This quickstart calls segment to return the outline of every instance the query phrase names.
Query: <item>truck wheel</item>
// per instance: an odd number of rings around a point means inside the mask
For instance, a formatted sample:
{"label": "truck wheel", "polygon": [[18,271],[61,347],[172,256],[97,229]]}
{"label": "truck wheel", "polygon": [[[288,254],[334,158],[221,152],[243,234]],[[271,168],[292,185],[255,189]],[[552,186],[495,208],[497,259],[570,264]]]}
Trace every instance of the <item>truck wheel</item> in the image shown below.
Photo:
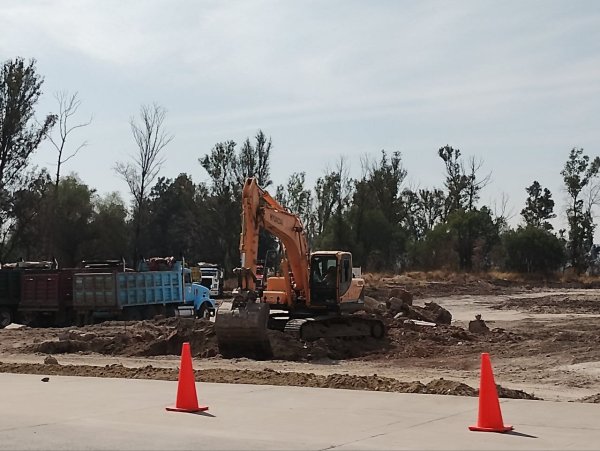
{"label": "truck wheel", "polygon": [[0,329],[2,329],[12,323],[12,315],[10,310],[5,308],[1,309],[0,310]]}
{"label": "truck wheel", "polygon": [[200,308],[197,312],[196,317],[199,319],[209,319],[211,315],[210,313],[210,309],[207,307],[206,303],[203,303],[200,307]]}

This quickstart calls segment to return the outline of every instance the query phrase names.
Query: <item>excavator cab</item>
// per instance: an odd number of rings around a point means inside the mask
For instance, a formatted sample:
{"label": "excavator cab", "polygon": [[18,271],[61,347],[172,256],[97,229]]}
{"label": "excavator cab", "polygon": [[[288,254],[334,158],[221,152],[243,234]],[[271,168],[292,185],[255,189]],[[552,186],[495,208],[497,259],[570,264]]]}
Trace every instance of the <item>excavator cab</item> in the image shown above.
{"label": "excavator cab", "polygon": [[339,255],[332,252],[327,252],[323,253],[315,253],[311,255],[310,270],[310,287],[311,297],[310,302],[312,307],[321,307],[333,310],[337,309],[338,304],[340,280],[339,261]]}

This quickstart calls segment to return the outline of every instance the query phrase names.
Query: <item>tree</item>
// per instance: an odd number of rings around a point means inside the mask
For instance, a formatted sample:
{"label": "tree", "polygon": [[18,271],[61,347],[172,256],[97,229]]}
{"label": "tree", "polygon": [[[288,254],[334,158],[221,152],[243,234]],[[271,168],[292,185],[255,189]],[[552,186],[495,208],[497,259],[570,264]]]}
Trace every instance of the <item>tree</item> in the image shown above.
{"label": "tree", "polygon": [[494,245],[499,241],[499,235],[498,226],[494,221],[491,215],[491,211],[485,206],[478,210],[476,209],[469,211],[458,210],[454,212],[448,217],[447,226],[454,239],[455,246],[459,259],[459,269],[468,271],[475,269],[479,270],[488,268],[490,264],[489,259],[489,253]]}
{"label": "tree", "polygon": [[363,176],[355,185],[350,218],[354,233],[357,261],[371,269],[376,270],[387,269],[396,265],[399,256],[403,253],[406,236],[401,225],[406,216],[406,210],[402,193],[402,185],[407,173],[402,164],[400,152],[393,152],[389,157],[383,149],[379,161],[372,161],[367,158],[363,159]]}
{"label": "tree", "polygon": [[[41,124],[34,124],[34,108],[40,96],[43,79],[37,72],[35,66],[35,60],[31,60],[27,65],[21,57],[4,62],[0,74],[0,226],[3,230],[2,235],[7,236],[7,228],[11,219],[9,215],[14,192],[27,186],[31,181],[32,172],[26,170],[31,155],[37,148],[55,122],[57,117],[49,114]],[[4,257],[4,250],[5,241],[2,241],[0,252],[0,258]]]}
{"label": "tree", "polygon": [[479,180],[477,175],[481,168],[483,163],[474,158],[470,158],[468,163],[469,171],[465,170],[461,157],[461,151],[447,145],[438,150],[438,154],[444,162],[446,170],[446,175],[445,186],[448,192],[446,196],[445,218],[451,213],[460,209],[469,210],[473,210],[478,199],[480,191],[489,183],[490,178],[489,174]]}
{"label": "tree", "polygon": [[7,213],[12,219],[9,227],[5,228],[6,235],[2,237],[2,242],[6,244],[4,248],[4,261],[22,258],[28,260],[46,260],[53,256],[48,252],[49,247],[45,241],[48,237],[46,232],[54,218],[54,213],[55,206],[52,201],[52,184],[51,177],[44,169],[38,173],[28,176],[29,183],[20,189],[16,190],[12,193],[10,209]]}
{"label": "tree", "polygon": [[74,124],[71,123],[72,118],[77,114],[81,102],[78,98],[78,93],[70,94],[65,91],[55,93],[55,98],[57,101],[59,110],[56,116],[56,121],[58,125],[57,136],[52,133],[48,132],[47,136],[57,153],[57,167],[54,181],[56,193],[58,190],[62,165],[75,157],[80,150],[87,146],[87,141],[82,142],[76,146],[69,152],[66,148],[67,141],[69,137],[75,130],[90,125],[92,121],[92,117],[87,121]]}
{"label": "tree", "polygon": [[56,116],[56,120],[58,127],[54,127],[51,132],[47,132],[47,137],[57,153],[56,168],[54,183],[54,206],[53,211],[55,216],[47,228],[49,252],[54,254],[55,238],[55,231],[57,227],[59,195],[59,185],[61,170],[64,164],[76,156],[79,151],[87,145],[87,141],[82,142],[69,151],[67,147],[67,141],[70,135],[76,130],[91,124],[91,116],[89,121],[72,124],[72,119],[77,113],[81,102],[77,97],[78,93],[68,94],[65,90],[55,94],[59,110]]}
{"label": "tree", "polygon": [[587,265],[586,256],[593,247],[593,235],[595,227],[591,210],[591,203],[584,209],[584,202],[581,196],[583,191],[598,175],[600,168],[600,158],[596,157],[591,162],[589,156],[583,154],[583,148],[573,148],[570,152],[569,157],[561,173],[570,198],[570,204],[567,210],[567,216],[569,227],[569,233],[568,246],[571,262],[578,272],[584,271]]}
{"label": "tree", "polygon": [[[209,218],[207,225],[217,240],[224,266],[228,270],[239,265],[239,235],[241,228],[241,193],[246,177],[256,177],[260,186],[264,188],[271,184],[270,173],[270,158],[272,147],[271,138],[267,140],[265,134],[260,129],[256,136],[256,142],[254,147],[247,138],[239,153],[235,151],[237,143],[232,140],[217,143],[209,153],[198,160],[210,177],[209,191],[210,195],[205,204]],[[266,251],[275,245],[273,238],[265,231],[261,231],[259,238],[259,256],[265,255]]]}
{"label": "tree", "polygon": [[542,227],[531,225],[524,227],[520,227],[515,231],[509,231],[503,235],[502,239],[506,254],[506,269],[530,273],[535,272],[548,273],[557,269],[564,263],[565,255],[564,248],[559,238],[548,230]]}
{"label": "tree", "polygon": [[348,250],[352,248],[352,234],[350,226],[345,217],[351,205],[353,192],[353,181],[349,176],[348,166],[344,157],[340,157],[333,171],[329,171],[322,177],[318,178],[316,182],[315,195],[316,229],[319,236],[317,242],[318,247],[331,249]]}
{"label": "tree", "polygon": [[134,211],[134,254],[133,259],[135,264],[139,258],[140,244],[140,232],[147,199],[151,186],[164,162],[162,155],[164,149],[175,137],[164,130],[164,120],[166,116],[166,109],[156,104],[150,105],[142,105],[140,112],[141,124],[136,123],[134,118],[129,119],[133,137],[137,146],[137,154],[133,157],[133,163],[127,163],[117,162],[114,169],[127,184],[133,197]]}
{"label": "tree", "polygon": [[113,192],[102,196],[92,196],[92,210],[89,227],[89,238],[83,246],[82,255],[87,259],[115,259],[125,257],[124,253],[128,246],[131,233],[130,226],[127,221],[128,212],[125,203],[117,192]]}
{"label": "tree", "polygon": [[286,186],[278,185],[276,192],[276,200],[279,202],[291,212],[299,216],[305,229],[309,243],[311,243],[314,236],[314,226],[313,197],[311,191],[305,187],[305,172],[298,173],[294,172],[289,176]]}
{"label": "tree", "polygon": [[438,189],[419,189],[415,191],[406,188],[402,193],[402,200],[406,213],[404,220],[405,225],[413,238],[418,240],[424,238],[444,216],[444,211],[446,199],[442,190]]}
{"label": "tree", "polygon": [[529,196],[526,201],[526,206],[521,212],[527,226],[542,228],[546,230],[552,230],[552,226],[547,220],[557,217],[553,212],[555,204],[550,191],[546,188],[542,189],[541,185],[536,181],[534,181],[531,186],[527,187],[526,190]]}
{"label": "tree", "polygon": [[90,225],[93,214],[93,206],[92,201],[95,191],[79,179],[74,173],[60,180],[60,190],[62,194],[59,200],[58,208],[61,213],[58,217],[56,236],[57,248],[56,257],[62,266],[73,266],[85,258],[84,251],[87,242],[92,238]]}
{"label": "tree", "polygon": [[207,237],[206,213],[204,204],[206,195],[204,187],[195,185],[188,174],[180,174],[175,180],[167,179],[160,177],[151,192],[149,203],[148,229],[151,255],[182,255],[189,261],[197,262],[212,253],[211,257],[216,256],[214,251],[215,247]]}
{"label": "tree", "polygon": [[238,185],[242,187],[247,177],[256,177],[259,186],[266,188],[272,184],[270,177],[270,157],[272,146],[271,138],[267,138],[263,131],[259,130],[255,137],[256,144],[253,146],[248,137],[245,141],[236,158],[232,160],[233,164],[233,168],[236,175]]}

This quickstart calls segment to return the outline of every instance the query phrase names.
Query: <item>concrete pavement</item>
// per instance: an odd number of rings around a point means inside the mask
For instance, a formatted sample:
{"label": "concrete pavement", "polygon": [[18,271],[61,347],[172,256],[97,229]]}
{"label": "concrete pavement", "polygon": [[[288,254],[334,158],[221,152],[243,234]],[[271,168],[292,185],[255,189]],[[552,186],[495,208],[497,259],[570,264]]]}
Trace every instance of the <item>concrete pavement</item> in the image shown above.
{"label": "concrete pavement", "polygon": [[466,428],[477,421],[477,398],[288,387],[217,384],[196,384],[200,402],[211,408],[204,414],[185,414],[164,411],[175,401],[177,382],[71,377],[51,377],[48,383],[41,382],[42,376],[0,374],[0,449],[117,449],[121,450],[160,449],[423,449],[600,449],[600,405],[502,399],[502,410],[505,422],[515,426],[515,432],[506,434],[471,432]]}

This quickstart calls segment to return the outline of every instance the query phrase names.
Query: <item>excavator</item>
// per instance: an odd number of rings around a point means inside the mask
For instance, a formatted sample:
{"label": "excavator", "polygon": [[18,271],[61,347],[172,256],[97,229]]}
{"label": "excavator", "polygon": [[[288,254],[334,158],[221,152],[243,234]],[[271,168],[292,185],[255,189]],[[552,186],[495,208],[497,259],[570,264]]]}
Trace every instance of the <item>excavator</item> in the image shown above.
{"label": "excavator", "polygon": [[[364,308],[364,279],[352,277],[352,254],[344,251],[324,251],[310,252],[305,231],[299,216],[290,212],[258,184],[256,178],[250,177],[245,180],[242,192],[242,229],[240,237],[240,255],[241,266],[233,271],[238,276],[238,286],[233,292],[233,298],[223,302],[216,312],[215,329],[220,352],[225,358],[240,357],[263,359],[272,357],[268,330],[278,330],[302,340],[310,341],[325,337],[359,338],[364,337],[384,338],[386,332],[382,321],[370,315],[353,315]],[[260,230],[265,230],[277,238],[283,248],[279,274],[268,277],[257,278],[258,245]]]}

